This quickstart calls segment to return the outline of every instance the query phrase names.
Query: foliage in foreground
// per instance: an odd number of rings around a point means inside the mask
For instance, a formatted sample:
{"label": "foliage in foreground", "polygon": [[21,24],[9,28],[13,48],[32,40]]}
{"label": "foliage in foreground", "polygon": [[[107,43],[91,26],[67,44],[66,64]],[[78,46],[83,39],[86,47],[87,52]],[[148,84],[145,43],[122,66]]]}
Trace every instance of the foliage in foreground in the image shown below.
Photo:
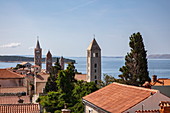
{"label": "foliage in foreground", "polygon": [[[62,108],[64,108],[65,104],[67,104],[68,109],[71,109],[72,113],[80,113],[84,112],[84,107],[82,101],[82,97],[91,93],[97,90],[98,89],[95,83],[94,82],[90,82],[76,81],[74,78],[76,72],[75,68],[73,64],[69,64],[66,70],[59,70],[57,74],[56,80],[54,81],[53,86],[54,87],[56,87],[56,90],[50,91],[52,90],[47,90],[47,95],[43,96],[40,96],[40,98],[38,100],[43,107],[44,108],[45,108],[47,112],[56,113],[60,113]],[[46,87],[48,87],[49,84],[48,83]],[[55,86],[54,85],[55,83]]]}

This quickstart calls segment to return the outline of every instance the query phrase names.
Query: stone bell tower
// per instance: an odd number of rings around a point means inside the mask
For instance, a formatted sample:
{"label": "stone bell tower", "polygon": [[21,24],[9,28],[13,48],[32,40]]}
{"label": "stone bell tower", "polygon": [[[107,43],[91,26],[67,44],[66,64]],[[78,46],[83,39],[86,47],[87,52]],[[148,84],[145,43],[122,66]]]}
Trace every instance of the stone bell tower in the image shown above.
{"label": "stone bell tower", "polygon": [[35,65],[41,66],[40,67],[41,70],[42,60],[42,48],[40,48],[39,40],[37,38],[37,44],[35,49],[34,50],[34,61]]}
{"label": "stone bell tower", "polygon": [[101,50],[95,39],[93,39],[93,40],[89,46],[87,50],[87,81],[89,82],[93,81],[97,84],[101,79]]}
{"label": "stone bell tower", "polygon": [[52,66],[52,55],[50,51],[49,50],[46,56],[46,71],[48,74],[51,70]]}

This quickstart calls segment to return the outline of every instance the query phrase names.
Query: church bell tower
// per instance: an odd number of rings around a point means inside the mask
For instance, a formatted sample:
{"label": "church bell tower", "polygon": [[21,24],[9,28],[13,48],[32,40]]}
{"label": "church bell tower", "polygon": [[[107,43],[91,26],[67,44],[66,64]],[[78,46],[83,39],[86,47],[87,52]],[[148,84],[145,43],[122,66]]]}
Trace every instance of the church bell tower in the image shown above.
{"label": "church bell tower", "polygon": [[48,74],[51,70],[52,66],[52,55],[50,51],[49,50],[46,56],[46,71]]}
{"label": "church bell tower", "polygon": [[89,82],[93,81],[97,84],[101,79],[101,50],[95,39],[93,39],[93,40],[89,46],[87,50],[87,82]]}
{"label": "church bell tower", "polygon": [[41,66],[40,67],[41,70],[42,60],[42,48],[40,48],[39,40],[37,38],[37,44],[35,49],[34,50],[34,61],[35,65]]}

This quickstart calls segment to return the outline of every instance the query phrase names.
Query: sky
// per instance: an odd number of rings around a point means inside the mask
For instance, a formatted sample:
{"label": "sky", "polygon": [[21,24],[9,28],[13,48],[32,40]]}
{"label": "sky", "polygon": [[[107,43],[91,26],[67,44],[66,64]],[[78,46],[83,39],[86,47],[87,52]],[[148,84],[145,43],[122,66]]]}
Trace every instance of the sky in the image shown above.
{"label": "sky", "polygon": [[143,38],[145,47],[148,55],[153,54],[170,54],[170,0],[0,0],[0,55],[33,55],[35,46],[36,46],[37,36],[39,37],[40,45],[43,51],[43,55],[46,55],[49,49],[53,55],[58,56],[75,56],[79,57],[82,56],[86,56],[86,52],[89,45],[94,37],[102,50],[102,56],[124,56],[130,51],[129,44],[129,37],[134,33],[140,32]]}

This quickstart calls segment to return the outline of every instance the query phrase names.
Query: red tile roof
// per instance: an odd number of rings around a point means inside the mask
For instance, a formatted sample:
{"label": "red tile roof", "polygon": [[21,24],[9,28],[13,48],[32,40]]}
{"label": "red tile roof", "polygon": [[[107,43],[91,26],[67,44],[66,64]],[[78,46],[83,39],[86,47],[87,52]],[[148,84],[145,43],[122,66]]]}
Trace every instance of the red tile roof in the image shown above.
{"label": "red tile roof", "polygon": [[19,74],[7,69],[0,69],[0,78],[2,79],[4,79],[11,78],[9,79],[13,78],[11,79],[19,78],[23,78],[25,76],[20,74]]}
{"label": "red tile roof", "polygon": [[87,76],[86,74],[75,74],[75,78],[76,80],[80,80],[87,81],[87,78],[86,80]]}
{"label": "red tile roof", "polygon": [[30,66],[33,67],[38,67],[39,68],[41,66],[35,65]]}
{"label": "red tile roof", "polygon": [[120,113],[125,111],[139,103],[147,98],[152,94],[150,93],[154,94],[158,91],[156,90],[150,89],[138,87],[127,85],[120,84],[116,83],[113,83],[109,85],[84,97],[83,96],[84,101],[90,102],[91,103],[96,106],[109,112]]}
{"label": "red tile roof", "polygon": [[0,87],[0,93],[16,93],[23,92],[27,92],[27,88],[25,87]]}
{"label": "red tile roof", "polygon": [[[0,104],[18,104],[19,97],[17,96],[0,96]],[[28,96],[21,96],[20,99],[24,100],[23,103],[32,103],[30,101],[30,97]]]}
{"label": "red tile roof", "polygon": [[134,113],[160,113],[160,111],[158,110],[138,110]]}
{"label": "red tile roof", "polygon": [[170,107],[170,101],[161,101],[159,105],[161,107]]}
{"label": "red tile roof", "polygon": [[0,105],[0,113],[40,113],[40,108],[39,104],[4,104]]}
{"label": "red tile roof", "polygon": [[156,80],[160,82],[157,82],[153,85],[156,86],[170,86],[170,79],[166,78],[158,78],[160,79]]}

